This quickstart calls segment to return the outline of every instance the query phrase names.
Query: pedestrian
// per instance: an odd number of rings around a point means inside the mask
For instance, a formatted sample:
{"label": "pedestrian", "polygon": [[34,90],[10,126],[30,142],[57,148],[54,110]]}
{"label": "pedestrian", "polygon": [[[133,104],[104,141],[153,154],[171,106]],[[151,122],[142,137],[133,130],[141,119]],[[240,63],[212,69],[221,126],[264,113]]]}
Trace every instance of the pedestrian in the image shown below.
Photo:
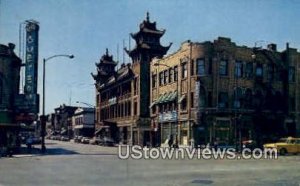
{"label": "pedestrian", "polygon": [[172,147],[173,143],[173,135],[171,134],[169,138],[168,144],[170,148]]}
{"label": "pedestrian", "polygon": [[33,140],[32,142],[32,138],[33,137],[29,136],[26,141],[27,148],[29,152],[31,152],[32,146]]}
{"label": "pedestrian", "polygon": [[13,155],[13,139],[11,134],[8,134],[7,145],[7,155],[10,157],[14,156]]}

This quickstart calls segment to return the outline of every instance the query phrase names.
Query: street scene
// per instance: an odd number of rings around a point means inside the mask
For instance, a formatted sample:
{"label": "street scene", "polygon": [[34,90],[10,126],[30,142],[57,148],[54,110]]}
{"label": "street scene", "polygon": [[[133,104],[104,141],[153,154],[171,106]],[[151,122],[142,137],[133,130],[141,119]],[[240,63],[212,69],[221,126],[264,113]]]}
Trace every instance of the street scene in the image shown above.
{"label": "street scene", "polygon": [[300,185],[300,34],[299,16],[300,2],[279,0],[269,1],[256,0],[241,2],[236,0],[220,1],[177,0],[153,1],[126,0],[122,1],[94,0],[87,1],[75,0],[48,0],[44,1],[0,0],[0,186],[21,185],[177,185]]}
{"label": "street scene", "polygon": [[1,159],[1,165],[0,174],[1,176],[0,185],[104,185],[112,186],[119,185],[133,186],[146,185],[155,185],[159,186],[163,185],[178,186],[215,185],[265,185],[269,186],[278,185],[286,185],[299,186],[299,178],[300,156],[288,156],[280,157],[276,160],[269,160],[265,159],[257,160],[199,160],[195,159],[191,160],[187,159],[179,160],[135,160],[131,159],[125,160],[118,159],[117,147],[106,147],[53,140],[47,140],[46,143],[48,149],[46,154],[42,155],[38,154],[25,155],[21,156],[16,154],[14,158]]}

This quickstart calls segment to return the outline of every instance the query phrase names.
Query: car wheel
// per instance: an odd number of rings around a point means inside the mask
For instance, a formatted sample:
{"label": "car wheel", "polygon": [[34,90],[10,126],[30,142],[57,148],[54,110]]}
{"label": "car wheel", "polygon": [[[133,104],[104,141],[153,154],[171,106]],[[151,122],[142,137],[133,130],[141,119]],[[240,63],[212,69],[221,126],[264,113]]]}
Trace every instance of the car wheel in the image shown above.
{"label": "car wheel", "polygon": [[285,148],[281,148],[279,152],[281,156],[282,155],[286,155],[287,154],[287,150]]}

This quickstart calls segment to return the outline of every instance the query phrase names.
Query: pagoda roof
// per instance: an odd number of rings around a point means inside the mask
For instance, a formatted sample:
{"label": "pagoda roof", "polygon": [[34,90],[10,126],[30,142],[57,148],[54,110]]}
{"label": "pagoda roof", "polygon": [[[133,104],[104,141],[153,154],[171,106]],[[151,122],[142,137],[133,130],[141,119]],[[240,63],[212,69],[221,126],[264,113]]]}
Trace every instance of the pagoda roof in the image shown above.
{"label": "pagoda roof", "polygon": [[128,77],[130,77],[134,74],[131,68],[130,64],[125,65],[124,63],[121,68],[116,72],[115,73],[110,75],[107,79],[106,82],[102,83],[99,87],[101,89],[118,82],[123,80],[124,79]]}
{"label": "pagoda roof", "polygon": [[168,46],[154,45],[150,45],[146,43],[141,43],[143,44],[139,44],[135,46],[132,50],[127,50],[127,48],[124,48],[124,50],[125,50],[127,54],[131,56],[132,55],[140,50],[147,50],[149,49],[157,51],[163,55],[165,55],[171,46],[172,44],[171,42]]}
{"label": "pagoda roof", "polygon": [[96,66],[107,65],[107,64],[116,66],[117,64],[118,63],[113,60],[113,56],[111,55],[109,55],[108,50],[109,49],[106,49],[106,53],[101,57],[99,63],[96,63]]}
{"label": "pagoda roof", "polygon": [[161,30],[158,30],[156,27],[156,22],[150,22],[149,14],[147,11],[147,15],[146,20],[143,21],[140,25],[140,29],[139,31],[135,33],[131,33],[132,38],[136,39],[140,34],[144,33],[155,34],[159,36],[160,37],[165,33],[165,29]]}

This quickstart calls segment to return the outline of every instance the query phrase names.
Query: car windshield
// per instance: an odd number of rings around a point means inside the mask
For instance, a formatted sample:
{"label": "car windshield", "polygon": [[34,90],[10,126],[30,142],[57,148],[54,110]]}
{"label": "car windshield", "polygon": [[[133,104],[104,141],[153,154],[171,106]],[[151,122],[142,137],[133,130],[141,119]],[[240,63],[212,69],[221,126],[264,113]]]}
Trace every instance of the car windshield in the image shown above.
{"label": "car windshield", "polygon": [[282,143],[286,143],[287,142],[287,138],[282,138],[277,142]]}

